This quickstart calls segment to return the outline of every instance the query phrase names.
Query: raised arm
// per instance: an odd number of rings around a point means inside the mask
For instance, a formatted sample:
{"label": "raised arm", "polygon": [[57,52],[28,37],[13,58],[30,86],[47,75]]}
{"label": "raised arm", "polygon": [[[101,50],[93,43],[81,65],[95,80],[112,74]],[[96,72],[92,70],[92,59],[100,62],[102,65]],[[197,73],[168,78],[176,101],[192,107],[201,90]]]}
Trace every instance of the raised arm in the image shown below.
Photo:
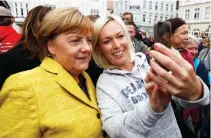
{"label": "raised arm", "polygon": [[[174,49],[169,49],[164,46],[165,45],[159,44],[155,44],[155,49],[157,50],[150,51],[150,55],[152,56],[151,65],[152,70],[149,71],[148,74],[153,81],[164,88],[172,95],[180,99],[176,99],[182,106],[186,106],[186,108],[193,108],[200,105],[207,105],[209,102],[209,89],[204,83],[195,73],[193,68],[187,61],[183,59],[179,52]],[[166,70],[160,66],[160,64],[168,69],[169,71]]]}

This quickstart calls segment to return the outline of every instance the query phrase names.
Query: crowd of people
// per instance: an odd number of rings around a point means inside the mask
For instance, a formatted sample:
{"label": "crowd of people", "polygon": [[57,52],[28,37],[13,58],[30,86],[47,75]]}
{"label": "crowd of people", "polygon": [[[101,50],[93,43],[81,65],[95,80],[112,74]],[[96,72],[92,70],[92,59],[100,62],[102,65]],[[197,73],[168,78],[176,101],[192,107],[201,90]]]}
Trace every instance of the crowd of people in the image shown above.
{"label": "crowd of people", "polygon": [[[140,31],[134,23],[132,13],[126,11],[121,18],[112,14],[106,17],[92,16],[85,16],[76,8],[59,8],[53,9],[38,5],[29,12],[23,24],[21,34],[16,33],[10,25],[14,22],[11,12],[4,7],[0,7],[0,43],[12,43],[12,47],[0,53],[0,129],[1,127],[0,138],[12,138],[23,137],[38,138],[45,137],[60,138],[64,137],[111,138],[200,138],[210,138],[210,98],[210,42],[210,37],[204,36],[201,44],[195,36],[188,35],[188,28],[186,22],[180,18],[172,18],[165,21],[171,25],[170,36],[168,40],[170,48],[161,43],[157,43],[153,36],[147,37],[146,32]],[[198,49],[201,45],[204,46],[199,53]],[[17,39],[11,41],[8,37]],[[8,33],[7,29],[12,31]]]}

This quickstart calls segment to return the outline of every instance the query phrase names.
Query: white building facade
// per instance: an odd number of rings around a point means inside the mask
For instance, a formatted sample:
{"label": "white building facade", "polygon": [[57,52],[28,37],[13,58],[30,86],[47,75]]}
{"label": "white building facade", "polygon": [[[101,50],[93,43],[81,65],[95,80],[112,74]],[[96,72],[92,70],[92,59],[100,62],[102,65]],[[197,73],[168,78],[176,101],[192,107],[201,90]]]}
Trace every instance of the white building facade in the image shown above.
{"label": "white building facade", "polygon": [[153,34],[153,25],[158,21],[163,21],[170,18],[176,17],[176,0],[115,0],[114,7],[114,14],[115,14],[121,17],[124,12],[130,12],[132,13],[134,17],[134,21],[141,31],[146,31],[148,36]]}
{"label": "white building facade", "polygon": [[210,0],[180,0],[179,11],[179,17],[183,18],[187,23],[189,26],[189,33],[190,33],[196,36],[196,37],[200,37],[200,32],[204,31],[207,36],[211,36],[211,25],[210,23],[211,19],[210,15],[211,16],[210,12],[211,12],[211,4]]}
{"label": "white building facade", "polygon": [[103,0],[8,0],[7,3],[9,4],[12,13],[15,18],[15,22],[19,24],[22,24],[29,11],[33,8],[39,5],[42,5],[54,8],[69,7],[73,7],[78,9],[85,15],[98,15],[103,17],[107,16],[107,1]]}

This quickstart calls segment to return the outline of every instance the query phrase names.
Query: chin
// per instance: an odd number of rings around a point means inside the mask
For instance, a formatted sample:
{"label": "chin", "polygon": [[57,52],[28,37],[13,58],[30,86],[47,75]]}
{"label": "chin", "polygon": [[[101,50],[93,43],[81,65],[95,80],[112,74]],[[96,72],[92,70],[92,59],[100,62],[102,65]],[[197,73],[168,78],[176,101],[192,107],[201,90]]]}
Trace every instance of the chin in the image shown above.
{"label": "chin", "polygon": [[88,69],[89,65],[82,65],[84,66],[80,66],[79,65],[78,70],[84,71]]}

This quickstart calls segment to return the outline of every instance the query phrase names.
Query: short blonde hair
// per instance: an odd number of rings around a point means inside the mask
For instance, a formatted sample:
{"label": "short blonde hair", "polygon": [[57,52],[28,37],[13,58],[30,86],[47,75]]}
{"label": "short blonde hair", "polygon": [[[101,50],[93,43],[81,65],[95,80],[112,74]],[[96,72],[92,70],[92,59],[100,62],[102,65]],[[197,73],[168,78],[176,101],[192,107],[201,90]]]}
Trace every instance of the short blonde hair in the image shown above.
{"label": "short blonde hair", "polygon": [[38,35],[37,37],[40,43],[40,59],[42,60],[43,58],[47,56],[50,57],[52,56],[49,51],[48,52],[47,45],[48,41],[53,39],[60,34],[65,33],[65,34],[72,33],[82,33],[86,34],[92,32],[93,28],[93,24],[91,20],[87,17],[83,15],[80,11],[74,8],[56,8],[48,13],[43,20],[40,25],[40,27],[38,31]]}
{"label": "short blonde hair", "polygon": [[[98,19],[94,24],[94,29],[92,37],[93,55],[92,53],[93,58],[98,66],[102,68],[117,68],[117,66],[111,64],[101,53],[99,49],[99,35],[102,28],[110,21],[114,21],[118,23],[121,27],[128,41],[129,53],[128,53],[130,56],[130,60],[133,61],[134,59],[134,52],[132,42],[129,35],[127,28],[123,21],[122,21],[120,17],[114,15],[110,15],[106,18],[102,18],[104,17]],[[112,31],[111,29],[110,31]]]}

